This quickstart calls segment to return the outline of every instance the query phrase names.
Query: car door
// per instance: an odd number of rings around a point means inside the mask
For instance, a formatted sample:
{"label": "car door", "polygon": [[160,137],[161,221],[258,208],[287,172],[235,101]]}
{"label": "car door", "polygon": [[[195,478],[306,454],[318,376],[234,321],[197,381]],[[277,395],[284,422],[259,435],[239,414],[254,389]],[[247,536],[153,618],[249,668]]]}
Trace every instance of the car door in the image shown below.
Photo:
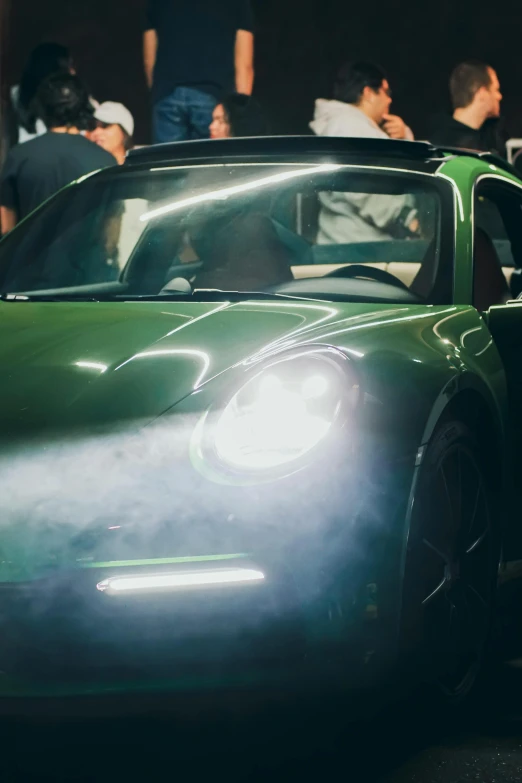
{"label": "car door", "polygon": [[[474,240],[473,268],[474,272],[474,306],[484,314],[504,363],[513,407],[518,409],[518,403],[522,398],[522,300],[516,298],[521,291],[522,273],[522,185],[517,187],[500,177],[480,177],[475,189],[473,222]],[[479,299],[484,299],[484,292],[479,290],[479,283],[491,283],[492,276],[489,269],[493,260],[502,272],[504,289],[500,298],[496,299],[492,295],[488,308],[481,307]],[[481,236],[489,242],[487,249],[485,242],[481,243]],[[479,268],[485,266],[486,270]]]}
{"label": "car door", "polygon": [[[487,284],[489,272],[479,271],[479,265],[485,261],[487,266],[495,258],[505,277],[507,295],[504,300],[491,304],[483,314],[504,364],[508,388],[510,457],[509,471],[513,492],[511,512],[505,543],[506,559],[513,560],[522,559],[522,485],[520,478],[522,467],[522,301],[515,298],[521,292],[522,246],[522,186],[512,185],[501,177],[486,177],[477,182],[474,200],[474,305],[481,309],[479,301],[484,295],[478,289],[478,280]],[[479,242],[484,249],[484,234],[489,241],[489,249],[480,251]]]}

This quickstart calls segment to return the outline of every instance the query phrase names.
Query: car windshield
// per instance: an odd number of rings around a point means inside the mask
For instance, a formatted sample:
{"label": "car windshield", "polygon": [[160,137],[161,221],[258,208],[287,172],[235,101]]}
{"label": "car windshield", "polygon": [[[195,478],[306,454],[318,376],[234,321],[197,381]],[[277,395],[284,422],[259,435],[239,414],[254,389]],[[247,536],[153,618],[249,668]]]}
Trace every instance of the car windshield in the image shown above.
{"label": "car windshield", "polygon": [[452,252],[441,253],[441,226],[445,192],[437,178],[411,172],[374,167],[347,166],[330,163],[293,165],[257,164],[172,166],[148,170],[123,169],[99,174],[66,188],[21,224],[0,243],[0,293],[57,296],[120,296],[196,295],[204,289],[286,295],[352,301],[444,303],[451,300]]}

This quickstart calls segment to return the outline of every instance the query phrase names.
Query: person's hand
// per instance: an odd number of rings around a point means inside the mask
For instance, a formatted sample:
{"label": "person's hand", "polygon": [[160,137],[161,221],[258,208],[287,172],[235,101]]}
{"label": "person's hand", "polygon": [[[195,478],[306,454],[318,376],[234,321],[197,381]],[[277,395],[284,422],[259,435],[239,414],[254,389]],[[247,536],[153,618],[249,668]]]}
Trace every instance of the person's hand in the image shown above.
{"label": "person's hand", "polygon": [[410,223],[408,226],[408,231],[409,229],[410,233],[418,235],[420,232],[420,224],[419,220],[416,216]]}
{"label": "person's hand", "polygon": [[384,122],[382,127],[389,137],[393,139],[405,139],[409,136],[408,132],[408,128],[402,119],[396,115],[386,114],[383,118]]}

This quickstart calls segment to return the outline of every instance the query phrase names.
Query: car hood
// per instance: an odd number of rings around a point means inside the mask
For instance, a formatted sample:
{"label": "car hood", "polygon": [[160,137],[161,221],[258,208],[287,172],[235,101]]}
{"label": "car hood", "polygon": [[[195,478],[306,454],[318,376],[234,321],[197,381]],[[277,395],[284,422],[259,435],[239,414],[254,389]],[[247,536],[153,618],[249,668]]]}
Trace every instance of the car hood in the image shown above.
{"label": "car hood", "polygon": [[[380,384],[390,370],[404,378],[383,410],[398,410],[405,386],[417,382],[411,372],[424,368],[402,356],[445,362],[446,329],[454,328],[458,308],[333,303],[282,299],[234,302],[56,303],[0,302],[0,428],[0,490],[3,512],[0,524],[0,582],[22,581],[83,564],[143,561],[143,567],[158,558],[252,551],[252,536],[265,540],[264,521],[277,519],[283,499],[291,502],[295,492],[282,480],[265,493],[256,486],[222,485],[194,466],[194,436],[207,411],[226,388],[235,387],[246,366],[282,350],[306,344],[335,345],[356,360],[367,394],[372,400],[372,373]],[[464,309],[460,316],[478,355],[485,350],[476,312]],[[246,508],[256,513],[257,523],[246,527],[241,523]],[[313,478],[324,492],[321,472]],[[397,421],[404,438],[404,416]],[[302,531],[301,521],[287,532]]]}
{"label": "car hood", "polygon": [[368,323],[391,309],[360,304],[342,305],[318,302],[252,300],[235,303],[224,302],[56,303],[20,302],[0,303],[0,363],[2,374],[0,389],[0,419],[4,432],[38,431],[56,427],[87,426],[121,420],[151,420],[224,371],[252,356],[267,354],[283,346],[312,341],[331,329],[332,324],[341,321]]}

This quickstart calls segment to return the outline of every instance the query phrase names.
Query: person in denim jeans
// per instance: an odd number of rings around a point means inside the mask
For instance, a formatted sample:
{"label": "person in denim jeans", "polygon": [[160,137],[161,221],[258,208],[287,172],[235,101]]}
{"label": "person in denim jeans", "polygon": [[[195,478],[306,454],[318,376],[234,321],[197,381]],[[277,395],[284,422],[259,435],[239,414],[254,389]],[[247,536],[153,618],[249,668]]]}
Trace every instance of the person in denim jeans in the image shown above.
{"label": "person in denim jeans", "polygon": [[144,33],[144,62],[146,78],[152,93],[153,115],[153,135],[155,143],[208,138],[213,111],[221,95],[235,91],[251,95],[254,79],[253,58],[254,42],[253,19],[249,0],[149,0]]}
{"label": "person in denim jeans", "polygon": [[155,143],[205,138],[209,136],[209,117],[212,118],[212,113],[216,104],[216,97],[210,93],[191,87],[179,86],[174,91],[157,102],[153,107],[153,127]]}

